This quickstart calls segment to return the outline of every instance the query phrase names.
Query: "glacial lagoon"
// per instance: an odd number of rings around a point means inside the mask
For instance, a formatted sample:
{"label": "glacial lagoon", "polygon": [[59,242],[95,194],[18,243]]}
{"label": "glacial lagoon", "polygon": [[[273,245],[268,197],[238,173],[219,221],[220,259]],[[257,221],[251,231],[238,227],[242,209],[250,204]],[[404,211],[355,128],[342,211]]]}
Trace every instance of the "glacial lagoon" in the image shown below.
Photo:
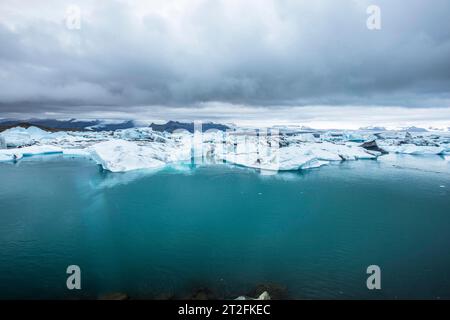
{"label": "glacial lagoon", "polygon": [[[122,292],[134,299],[149,298],[185,298],[200,288],[209,290],[215,297],[231,299],[249,293],[259,285],[268,283],[281,289],[286,299],[343,299],[450,298],[450,165],[447,158],[436,156],[410,156],[390,155],[373,160],[343,162],[312,170],[263,175],[255,170],[235,166],[217,165],[168,167],[158,171],[107,172],[90,160],[59,155],[27,157],[16,163],[0,163],[0,298],[58,298],[67,299],[90,298],[95,299],[104,294]],[[369,291],[366,286],[366,267],[377,264],[381,269],[381,290]],[[67,290],[67,265],[80,265],[82,290]]]}

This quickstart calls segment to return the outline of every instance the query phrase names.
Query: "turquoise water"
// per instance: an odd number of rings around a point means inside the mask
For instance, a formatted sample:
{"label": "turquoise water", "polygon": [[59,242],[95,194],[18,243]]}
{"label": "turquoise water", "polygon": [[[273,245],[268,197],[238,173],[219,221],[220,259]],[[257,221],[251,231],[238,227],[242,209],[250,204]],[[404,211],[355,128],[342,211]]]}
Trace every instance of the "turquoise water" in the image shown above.
{"label": "turquoise water", "polygon": [[[269,282],[287,288],[288,298],[433,298],[450,298],[450,178],[448,161],[442,158],[408,158],[385,161],[363,161],[347,162],[304,172],[263,176],[252,170],[229,166],[208,166],[182,170],[168,169],[158,172],[106,173],[89,160],[60,156],[29,157],[16,164],[0,162],[0,298],[94,298],[108,292],[124,292],[133,298],[154,298],[162,296],[186,297],[194,288],[209,288],[216,296],[229,298],[248,293],[259,284]],[[369,291],[366,287],[366,267],[373,264],[380,265],[382,272],[382,291]],[[66,290],[66,267],[72,264],[79,265],[82,271],[82,291]],[[397,167],[402,162],[414,164],[412,169]]]}

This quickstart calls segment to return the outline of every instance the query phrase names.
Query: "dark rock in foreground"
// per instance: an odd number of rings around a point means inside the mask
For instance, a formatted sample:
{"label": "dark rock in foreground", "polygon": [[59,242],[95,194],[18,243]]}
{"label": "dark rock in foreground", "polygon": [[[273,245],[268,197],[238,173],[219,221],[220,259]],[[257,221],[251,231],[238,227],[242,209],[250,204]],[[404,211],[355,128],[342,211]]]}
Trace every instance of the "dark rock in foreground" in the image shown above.
{"label": "dark rock in foreground", "polygon": [[258,285],[252,290],[252,291],[247,294],[247,296],[252,297],[260,297],[264,292],[268,293],[271,299],[276,300],[281,300],[288,299],[288,292],[287,287],[284,286],[276,283],[263,283]]}
{"label": "dark rock in foreground", "polygon": [[128,300],[129,298],[127,294],[119,292],[114,292],[116,293],[110,293],[103,295],[99,297],[99,300]]}
{"label": "dark rock in foreground", "polygon": [[217,299],[217,297],[210,289],[206,288],[200,288],[196,289],[184,299],[188,300],[213,300]]}

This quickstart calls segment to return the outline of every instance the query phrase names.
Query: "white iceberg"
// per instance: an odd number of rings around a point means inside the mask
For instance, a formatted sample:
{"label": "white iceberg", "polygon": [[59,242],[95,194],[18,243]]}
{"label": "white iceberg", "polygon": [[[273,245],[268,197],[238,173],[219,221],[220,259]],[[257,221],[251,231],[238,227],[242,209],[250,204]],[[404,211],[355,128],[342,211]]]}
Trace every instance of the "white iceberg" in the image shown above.
{"label": "white iceberg", "polygon": [[0,162],[9,161],[13,161],[14,159],[14,155],[12,154],[8,154],[0,153]]}
{"label": "white iceberg", "polygon": [[401,144],[403,145],[399,145],[383,146],[382,148],[387,151],[390,152],[395,153],[415,155],[437,155],[444,154],[446,148],[442,147],[430,146],[418,146],[414,144]]}
{"label": "white iceberg", "polygon": [[17,127],[11,128],[4,131],[0,134],[5,141],[7,146],[12,147],[18,147],[25,146],[33,144],[49,134],[49,133],[39,128],[33,126],[27,127],[29,128]]}
{"label": "white iceberg", "polygon": [[99,143],[94,145],[89,148],[93,159],[105,169],[114,172],[123,172],[140,169],[152,169],[164,167],[166,163],[159,159],[160,156],[154,148],[150,147],[140,146],[136,143],[123,140],[110,140],[108,141]]}
{"label": "white iceberg", "polygon": [[315,155],[310,151],[297,146],[290,146],[288,147],[284,147],[279,149],[279,159],[278,157],[279,165],[279,170],[284,171],[298,170],[304,167],[308,167],[318,160]]}
{"label": "white iceberg", "polygon": [[[319,131],[301,132],[278,136],[255,134],[255,131],[241,129],[233,132],[209,131],[199,136],[186,131],[170,133],[153,131],[150,127],[96,132],[48,132],[32,126],[27,129],[20,127],[13,128],[0,132],[0,161],[10,161],[37,154],[61,153],[65,155],[92,158],[105,169],[115,172],[160,168],[166,165],[176,167],[192,160],[199,163],[210,164],[225,162],[266,171],[285,171],[309,169],[326,165],[334,161],[369,159],[377,159],[382,153],[363,148],[358,140],[375,141],[378,146],[388,152],[414,155],[443,154],[450,152],[450,134],[421,133],[407,135],[403,132],[384,132],[374,135],[370,132],[336,131]],[[2,145],[14,149],[1,149]]]}
{"label": "white iceberg", "polygon": [[30,156],[37,155],[50,154],[63,153],[63,151],[61,147],[50,145],[35,145],[33,146],[26,147],[15,149],[9,149],[6,151],[12,150],[14,150],[18,153],[20,153],[24,156]]}
{"label": "white iceberg", "polygon": [[1,134],[1,135],[5,141],[6,145],[10,147],[18,147],[32,144],[35,142],[34,141],[31,136],[27,133],[26,129],[22,128],[13,128],[5,130]]}
{"label": "white iceberg", "polygon": [[268,148],[266,149],[251,143],[246,148],[238,144],[235,148],[236,151],[227,152],[220,158],[228,162],[243,166],[268,170],[290,171],[297,170],[314,168],[329,164],[332,161],[352,160],[363,159],[376,159],[379,153],[370,153],[361,147],[345,145],[338,145],[328,142],[322,143],[314,143],[296,144],[286,147],[275,149]]}
{"label": "white iceberg", "polygon": [[35,146],[24,147],[22,148],[4,149],[0,150],[0,161],[9,161],[21,159],[22,157],[27,156],[39,155],[48,154],[62,153],[63,152],[62,148],[55,146],[49,145],[45,145],[39,146],[35,145]]}

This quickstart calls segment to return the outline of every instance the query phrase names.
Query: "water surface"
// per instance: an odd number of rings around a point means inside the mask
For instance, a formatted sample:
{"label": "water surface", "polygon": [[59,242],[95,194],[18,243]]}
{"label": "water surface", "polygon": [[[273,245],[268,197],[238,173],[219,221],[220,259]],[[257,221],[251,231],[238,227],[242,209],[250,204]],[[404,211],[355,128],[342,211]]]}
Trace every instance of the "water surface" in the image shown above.
{"label": "water surface", "polygon": [[[264,176],[252,170],[225,165],[190,168],[168,168],[158,172],[106,173],[89,160],[60,156],[29,157],[16,164],[0,162],[0,298],[95,298],[107,292],[126,292],[131,298],[185,297],[197,287],[209,288],[216,296],[229,298],[248,293],[259,284],[268,282],[287,287],[289,298],[450,298],[450,173],[448,161],[444,158],[390,157],[383,160],[346,162],[303,172]],[[366,267],[374,263],[382,268],[382,290],[374,292],[366,289]],[[80,265],[82,272],[82,291],[66,290],[66,267],[72,264]]]}

